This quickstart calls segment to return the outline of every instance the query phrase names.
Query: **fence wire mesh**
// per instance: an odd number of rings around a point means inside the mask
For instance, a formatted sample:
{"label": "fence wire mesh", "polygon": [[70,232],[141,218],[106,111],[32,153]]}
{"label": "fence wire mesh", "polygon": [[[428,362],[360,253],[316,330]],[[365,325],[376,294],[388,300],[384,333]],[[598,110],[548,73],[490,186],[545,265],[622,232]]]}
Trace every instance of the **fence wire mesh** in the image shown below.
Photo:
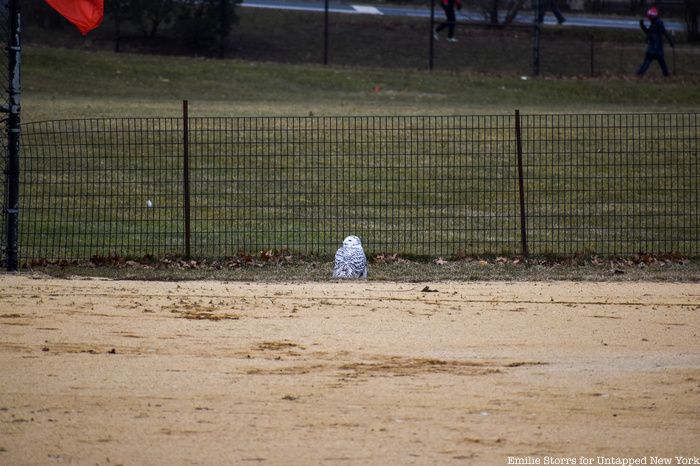
{"label": "fence wire mesh", "polygon": [[627,255],[637,253],[678,253],[695,255],[699,253],[700,227],[698,204],[700,197],[700,174],[698,148],[698,114],[621,114],[617,115],[533,115],[524,117],[523,125],[527,217],[528,238],[531,251],[536,254],[601,253],[607,255]]}
{"label": "fence wire mesh", "polygon": [[7,178],[7,169],[8,145],[7,136],[8,132],[7,127],[7,110],[9,106],[9,74],[8,49],[10,41],[11,28],[9,4],[7,0],[0,0],[0,44],[1,50],[5,52],[0,54],[0,89],[2,89],[2,95],[0,99],[0,149],[2,152],[0,159],[0,172],[2,176],[3,193],[2,200],[2,217],[0,220],[0,263],[4,268],[6,259],[5,249],[7,241],[6,236],[6,232],[7,224],[5,214],[7,210],[7,189],[8,185]]}
{"label": "fence wire mesh", "polygon": [[[152,119],[97,119],[54,121],[23,125],[23,151],[21,175],[21,218],[20,223],[22,256],[27,259],[70,259],[112,255],[131,256],[175,254],[181,252],[183,215],[182,202],[182,125],[180,119],[156,118]],[[154,207],[148,207],[149,200]]]}
{"label": "fence wire mesh", "polygon": [[[369,254],[390,253],[420,256],[518,254],[522,251],[515,117],[501,116],[301,117],[189,118],[186,125],[178,118],[72,120],[25,124],[22,129],[21,256],[23,260],[87,259],[93,256],[183,255],[188,243],[194,257],[220,258],[271,249],[330,256],[348,233],[360,236]],[[634,115],[527,115],[522,117],[523,167],[527,234],[530,252],[537,255],[672,253],[694,256],[700,255],[700,180],[697,114],[640,114]]]}
{"label": "fence wire mesh", "polygon": [[[419,255],[449,254],[466,247],[479,252],[510,249],[517,228],[513,176],[491,177],[490,172],[497,171],[505,175],[515,168],[506,150],[512,139],[507,117],[363,117],[317,118],[296,118],[195,119],[191,134],[193,187],[193,231],[200,232],[193,244],[196,251],[207,256],[268,247],[281,247],[312,253],[332,253],[346,234],[358,234],[371,251]],[[491,139],[500,128],[503,141]]]}

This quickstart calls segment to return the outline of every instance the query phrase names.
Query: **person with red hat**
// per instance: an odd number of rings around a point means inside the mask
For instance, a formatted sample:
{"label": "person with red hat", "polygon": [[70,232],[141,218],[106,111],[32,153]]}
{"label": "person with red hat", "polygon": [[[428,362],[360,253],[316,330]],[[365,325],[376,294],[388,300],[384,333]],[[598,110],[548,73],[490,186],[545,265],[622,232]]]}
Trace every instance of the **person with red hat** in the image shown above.
{"label": "person with red hat", "polygon": [[664,58],[663,41],[664,35],[673,49],[674,45],[673,40],[666,29],[663,22],[659,17],[659,12],[656,7],[652,7],[647,10],[646,15],[650,22],[649,28],[645,25],[644,20],[640,20],[640,26],[646,35],[647,47],[644,60],[642,64],[637,72],[637,76],[642,76],[645,74],[653,60],[657,60],[664,76],[669,76],[669,72]]}
{"label": "person with red hat", "polygon": [[442,0],[441,5],[445,13],[447,21],[434,28],[433,32],[433,36],[437,41],[439,32],[448,27],[448,34],[447,41],[452,42],[457,42],[457,40],[454,36],[454,31],[456,22],[455,7],[459,10],[461,9],[461,0]]}

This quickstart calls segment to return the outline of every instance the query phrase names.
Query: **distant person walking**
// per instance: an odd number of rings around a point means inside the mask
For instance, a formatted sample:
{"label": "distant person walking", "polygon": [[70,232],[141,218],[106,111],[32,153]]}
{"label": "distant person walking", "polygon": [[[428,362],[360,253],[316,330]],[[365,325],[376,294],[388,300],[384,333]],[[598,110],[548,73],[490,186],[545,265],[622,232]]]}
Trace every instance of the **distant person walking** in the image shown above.
{"label": "distant person walking", "polygon": [[448,27],[448,34],[447,41],[452,42],[457,42],[457,40],[454,36],[454,32],[456,23],[455,7],[459,10],[461,10],[461,0],[441,0],[441,4],[446,16],[446,21],[435,27],[433,31],[433,36],[437,41],[439,38],[439,32]]}
{"label": "distant person walking", "polygon": [[666,29],[663,22],[659,17],[659,12],[656,7],[652,7],[647,10],[646,15],[650,22],[649,28],[645,24],[643,19],[639,21],[641,28],[646,36],[647,47],[644,60],[636,74],[641,77],[645,74],[653,60],[657,60],[664,76],[669,76],[669,72],[664,58],[663,37],[665,36],[672,48],[674,47],[673,39]]}
{"label": "distant person walking", "polygon": [[557,19],[558,25],[563,23],[567,20],[561,13],[557,5],[556,0],[539,0],[538,18],[538,22],[542,23],[547,10],[550,9]]}

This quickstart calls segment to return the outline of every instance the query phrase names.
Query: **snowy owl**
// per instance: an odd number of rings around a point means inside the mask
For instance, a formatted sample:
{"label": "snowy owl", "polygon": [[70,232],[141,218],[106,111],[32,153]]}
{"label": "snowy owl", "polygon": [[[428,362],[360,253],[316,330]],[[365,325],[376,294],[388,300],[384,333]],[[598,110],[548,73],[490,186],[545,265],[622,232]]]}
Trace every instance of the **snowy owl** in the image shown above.
{"label": "snowy owl", "polygon": [[352,235],[347,237],[343,241],[343,245],[337,251],[335,257],[335,263],[333,271],[333,278],[367,278],[367,260],[359,237]]}

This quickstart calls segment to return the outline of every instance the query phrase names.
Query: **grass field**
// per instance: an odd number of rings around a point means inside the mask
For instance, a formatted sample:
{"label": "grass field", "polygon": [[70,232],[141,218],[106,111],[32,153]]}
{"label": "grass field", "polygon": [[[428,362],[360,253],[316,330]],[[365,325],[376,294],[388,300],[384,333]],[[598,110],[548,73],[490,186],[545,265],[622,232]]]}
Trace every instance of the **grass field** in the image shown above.
{"label": "grass field", "polygon": [[[516,107],[525,112],[559,112],[594,113],[616,111],[695,111],[700,100],[700,89],[691,78],[675,78],[667,80],[631,80],[624,78],[523,80],[519,77],[490,76],[473,73],[411,71],[369,68],[324,67],[317,65],[294,65],[152,55],[115,54],[111,52],[49,48],[29,45],[25,50],[23,121],[100,117],[178,117],[182,99],[190,99],[190,116],[362,115],[511,114]],[[100,183],[120,174],[93,158],[56,159],[54,150],[47,147],[47,165],[42,165],[49,182],[63,170],[63,185],[72,178],[68,169],[76,163],[75,170],[102,173],[98,181],[78,181],[102,192],[96,202],[107,202],[114,186]],[[607,147],[601,147],[602,155],[587,156],[576,164],[592,164],[597,188],[580,193],[583,197],[570,197],[571,206],[584,212],[598,190],[613,189],[628,203],[648,196],[624,183],[606,188],[599,183],[606,183],[605,162],[612,164]],[[640,185],[644,189],[665,191],[679,174],[684,183],[692,179],[694,165],[680,157],[680,168],[664,174],[663,187],[658,180]],[[555,177],[569,176],[567,163],[560,168],[550,167],[551,173],[538,174],[527,191],[546,193],[559,189]],[[181,229],[178,199],[160,199],[158,212],[168,231]],[[175,192],[167,175],[129,165],[130,176],[156,176],[138,189],[156,187],[159,192]],[[127,204],[116,198],[128,222],[145,214],[141,210],[149,193],[139,191]],[[592,135],[580,134],[570,141],[557,141],[557,148],[567,153],[587,152]],[[497,179],[488,192],[502,192],[503,199],[487,196],[490,202],[516,204],[516,185],[502,186]],[[89,195],[76,206],[79,216],[74,233],[88,234],[92,228],[80,212],[96,207]],[[277,174],[259,181],[270,193],[277,190],[274,185],[282,180],[295,192],[309,191],[303,186],[295,186],[296,180]],[[452,161],[445,168],[483,164],[472,176],[479,181],[489,179],[482,170],[490,170],[491,161]],[[658,165],[653,152],[650,159],[636,160],[629,169],[635,178],[646,177],[644,169]],[[480,247],[473,252],[510,253],[518,246],[498,246],[499,238],[490,238],[495,246]],[[42,206],[44,214],[54,215],[63,198],[52,195],[44,198],[52,202]],[[209,210],[197,213],[203,219],[227,218],[232,214]],[[576,217],[562,215],[556,220],[569,229],[581,223]],[[274,248],[309,239],[275,238],[269,242]],[[237,175],[208,170],[207,175],[223,181],[235,179]],[[686,140],[684,123],[677,138],[668,135],[667,145]],[[241,239],[228,238],[228,234],[212,240],[226,244],[241,244]],[[664,224],[671,231],[664,237],[674,237],[677,215]],[[165,163],[177,178],[180,162],[174,159]],[[82,151],[85,135],[76,135],[75,150]],[[221,205],[212,191],[204,204]],[[98,235],[110,245],[122,239],[106,237],[101,230]],[[482,140],[479,131],[463,135],[469,140]],[[436,179],[457,176],[436,171],[430,175]],[[506,229],[509,235],[517,235],[517,224],[509,224]],[[580,252],[594,251],[582,237]],[[394,187],[396,179],[386,188],[392,193],[409,187]],[[143,231],[137,224],[128,225],[137,237]],[[289,200],[275,198],[269,202],[288,206]],[[333,209],[337,202],[327,198],[323,206]],[[255,144],[244,146],[245,150],[261,153]],[[70,190],[64,196],[68,206],[75,194]],[[503,134],[505,145],[512,146],[512,137]],[[459,248],[455,247],[441,255],[457,254]],[[407,154],[419,154],[419,148],[409,148]],[[267,177],[268,170],[249,174]],[[146,163],[137,156],[128,163]],[[37,229],[40,240],[49,232]],[[514,210],[507,214],[515,222],[517,214]],[[637,138],[645,140],[652,136],[638,133]],[[242,216],[256,222],[249,211]],[[508,171],[514,169],[513,161],[507,161]],[[687,205],[689,200],[683,197],[678,205]],[[159,209],[172,205],[173,213]],[[235,247],[227,250],[227,255],[238,252]],[[380,166],[387,161],[380,157],[376,162]],[[479,201],[459,200],[464,205]],[[683,196],[692,196],[692,191],[685,190]],[[686,147],[678,146],[675,150],[688,151]],[[506,242],[517,244],[515,236]],[[383,149],[373,145],[366,150]],[[481,196],[482,192],[472,192],[472,196]],[[211,156],[220,152],[215,146]],[[133,255],[130,248],[122,254]],[[264,137],[276,137],[272,131]],[[144,244],[138,237],[135,245]],[[244,229],[253,227],[244,222]],[[282,232],[290,227],[280,226]],[[531,214],[540,215],[536,209]]]}
{"label": "grass field", "polygon": [[[406,115],[426,115],[512,114],[515,107],[524,112],[600,113],[605,112],[696,111],[700,103],[700,87],[696,78],[684,76],[664,80],[652,78],[638,81],[622,75],[593,78],[535,79],[524,80],[518,75],[489,75],[471,71],[428,71],[417,69],[384,69],[364,66],[325,66],[310,64],[284,64],[267,62],[120,53],[85,48],[67,49],[42,46],[29,41],[24,50],[23,121],[102,117],[178,117],[181,112],[181,99],[190,100],[190,116],[245,116]],[[627,38],[608,37],[628,44]]]}
{"label": "grass field", "polygon": [[[294,254],[332,256],[342,238],[351,233],[362,236],[367,254],[397,253],[407,256],[513,255],[521,253],[518,184],[513,117],[303,118],[192,119],[189,129],[190,171],[191,255],[196,258],[219,258],[271,249],[288,250]],[[596,253],[605,256],[640,253],[696,255],[698,233],[694,156],[696,115],[600,117],[528,117],[524,119],[524,182],[530,252],[536,256]],[[94,255],[137,257],[182,254],[184,231],[181,131],[174,129],[179,120],[85,120],[24,127],[25,166],[22,197],[29,208],[23,245],[26,259],[88,259]]]}
{"label": "grass field", "polygon": [[626,77],[610,77],[590,79],[531,79],[524,81],[518,76],[493,76],[470,72],[425,71],[313,65],[297,65],[169,56],[122,54],[102,51],[76,50],[26,45],[23,59],[23,121],[89,117],[119,117],[180,116],[182,99],[189,99],[191,116],[367,115],[474,114],[511,114],[516,107],[525,112],[565,112],[580,113],[622,111],[695,111],[700,104],[700,87],[696,78],[686,77],[637,80]]}
{"label": "grass field", "polygon": [[[161,25],[161,38],[148,45],[135,30],[123,29],[122,49],[128,52],[145,51],[156,54],[114,53],[114,23],[110,20],[84,38],[64,21],[54,22],[61,27],[47,28],[45,18],[29,21],[24,30],[24,121],[91,116],[178,116],[181,99],[190,99],[193,116],[286,115],[347,115],[512,113],[515,108],[530,112],[695,111],[700,103],[700,49],[679,36],[676,51],[679,75],[664,81],[655,66],[643,80],[631,78],[643,55],[642,31],[602,30],[546,26],[542,33],[542,78],[521,80],[531,72],[532,41],[530,29],[497,30],[468,26],[458,28],[459,44],[436,43],[435,72],[427,72],[428,35],[425,20],[380,18],[364,15],[332,15],[330,26],[330,66],[322,67],[323,14],[238,8],[239,20],[231,32],[225,60],[182,56],[194,52],[183,47],[181,36],[167,24]],[[598,77],[590,78],[590,42],[593,37]]]}

